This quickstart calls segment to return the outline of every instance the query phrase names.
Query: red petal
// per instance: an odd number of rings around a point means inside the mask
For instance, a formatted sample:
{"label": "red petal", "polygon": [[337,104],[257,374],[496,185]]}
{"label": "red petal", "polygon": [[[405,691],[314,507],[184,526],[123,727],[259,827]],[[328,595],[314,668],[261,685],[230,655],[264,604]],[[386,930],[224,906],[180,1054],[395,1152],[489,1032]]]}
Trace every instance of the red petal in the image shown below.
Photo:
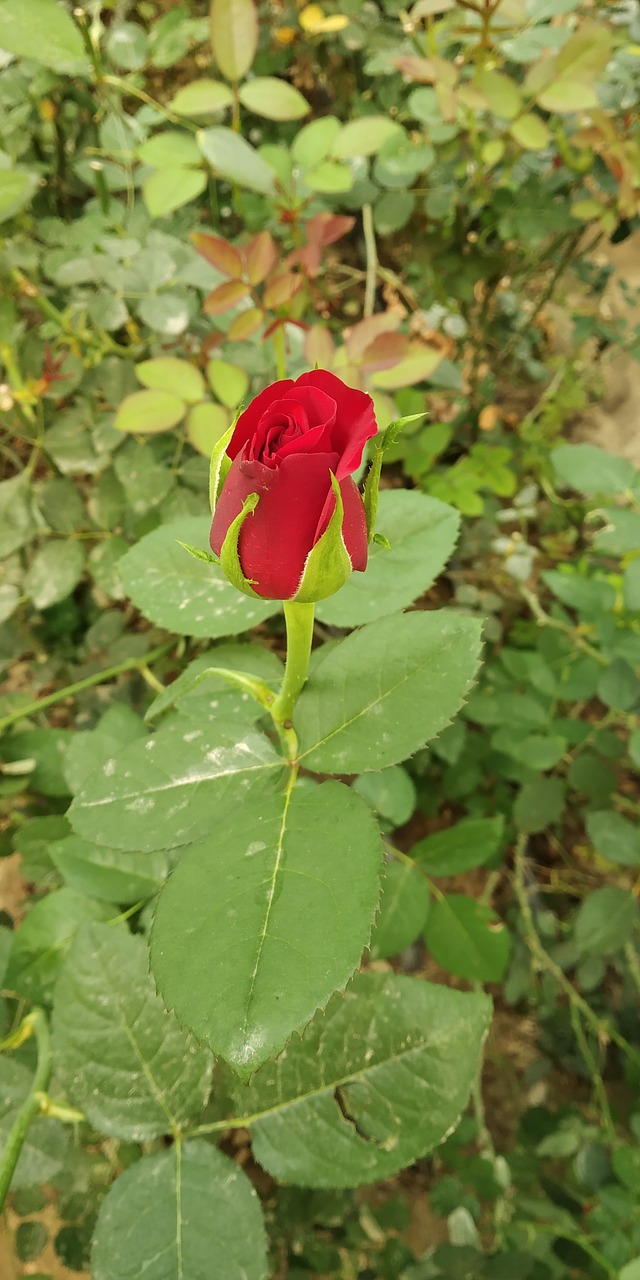
{"label": "red petal", "polygon": [[240,453],[244,446],[253,436],[262,415],[272,401],[280,399],[294,384],[292,379],[285,379],[272,384],[256,396],[240,416],[226,452],[232,460]]}
{"label": "red petal", "polygon": [[243,502],[250,493],[258,492],[260,499],[255,512],[244,521],[239,537],[239,557],[245,577],[254,580],[254,590],[264,598],[283,600],[292,598],[298,589],[308,555],[315,544],[317,531],[330,489],[330,471],[335,471],[337,460],[335,453],[287,456],[278,468],[269,468],[258,462],[249,462],[236,457],[216,505],[210,538],[212,549],[219,555],[229,525],[241,511]]}
{"label": "red petal", "polygon": [[341,493],[344,506],[343,529],[343,538],[354,570],[364,572],[367,566],[368,554],[368,537],[364,504],[360,493],[352,478],[348,476],[341,483]]}
{"label": "red petal", "polygon": [[336,422],[331,437],[333,446],[340,458],[336,474],[339,481],[356,471],[361,462],[364,446],[368,440],[377,434],[377,426],[372,398],[367,394],[349,387],[333,374],[325,370],[316,370],[305,374],[296,380],[295,386],[314,386],[334,399],[337,406]]}

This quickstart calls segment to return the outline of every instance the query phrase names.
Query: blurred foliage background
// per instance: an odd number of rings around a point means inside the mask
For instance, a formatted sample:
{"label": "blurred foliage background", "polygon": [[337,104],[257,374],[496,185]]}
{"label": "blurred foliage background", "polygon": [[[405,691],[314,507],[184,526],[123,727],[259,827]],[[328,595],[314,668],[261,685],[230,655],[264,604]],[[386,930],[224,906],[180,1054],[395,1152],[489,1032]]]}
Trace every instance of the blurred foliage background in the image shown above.
{"label": "blurred foliage background", "polygon": [[[484,1079],[460,1128],[433,1156],[388,1183],[351,1195],[278,1189],[255,1167],[241,1132],[226,1145],[255,1180],[268,1215],[274,1277],[362,1280],[563,1280],[564,1276],[640,1280],[640,963],[638,955],[640,702],[640,308],[640,14],[636,0],[615,4],[573,0],[355,0],[317,5],[239,0],[90,4],[73,7],[50,0],[2,0],[0,7],[0,408],[3,418],[0,500],[1,824],[2,962],[9,961],[2,1033],[11,1033],[29,999],[46,1002],[72,933],[102,902],[142,906],[140,926],[166,869],[137,858],[105,868],[70,846],[65,811],[73,784],[72,740],[107,715],[116,744],[136,735],[148,697],[198,656],[212,631],[191,606],[186,620],[178,613],[183,563],[168,547],[206,515],[208,456],[239,404],[275,378],[319,364],[373,395],[381,427],[400,414],[426,413],[397,439],[385,475],[380,524],[401,556],[391,565],[377,547],[373,588],[393,607],[437,603],[484,619],[486,663],[462,717],[416,759],[355,781],[389,833],[387,883],[369,962],[464,987],[485,983],[497,1002]],[[9,1203],[4,1275],[64,1276],[86,1271],[97,1208],[114,1173],[138,1159],[140,1145],[106,1139],[71,1120],[71,1142],[52,1143],[44,1189],[28,1177]],[[460,522],[460,541],[446,576],[426,591],[438,520],[403,520],[393,493],[403,487],[445,503],[437,519]],[[150,598],[131,548],[145,538],[165,561],[170,605]],[[345,594],[318,609],[322,639],[371,616]],[[254,632],[263,650],[282,647],[281,621],[267,616]],[[73,894],[68,913],[36,912],[62,888]],[[252,624],[222,617],[220,638]]]}

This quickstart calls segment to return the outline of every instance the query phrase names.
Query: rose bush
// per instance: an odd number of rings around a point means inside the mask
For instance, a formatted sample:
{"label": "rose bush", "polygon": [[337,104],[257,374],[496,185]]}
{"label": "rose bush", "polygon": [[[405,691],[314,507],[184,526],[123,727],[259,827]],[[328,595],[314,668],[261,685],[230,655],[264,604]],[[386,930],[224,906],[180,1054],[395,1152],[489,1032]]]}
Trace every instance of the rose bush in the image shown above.
{"label": "rose bush", "polygon": [[[235,538],[232,527],[245,510],[237,540],[237,554],[241,571],[254,593],[269,600],[320,599],[338,589],[352,570],[365,571],[367,560],[368,535],[363,500],[352,476],[361,464],[365,443],[378,431],[371,396],[351,388],[327,370],[315,370],[296,379],[279,380],[260,393],[240,415],[220,461],[220,492],[213,494],[214,510],[210,539],[213,552],[221,556],[228,535]],[[340,535],[320,549],[321,538],[328,531],[338,503],[342,505]],[[312,573],[307,572],[315,548],[322,551]],[[249,511],[246,504],[253,494],[258,496],[255,507]]]}

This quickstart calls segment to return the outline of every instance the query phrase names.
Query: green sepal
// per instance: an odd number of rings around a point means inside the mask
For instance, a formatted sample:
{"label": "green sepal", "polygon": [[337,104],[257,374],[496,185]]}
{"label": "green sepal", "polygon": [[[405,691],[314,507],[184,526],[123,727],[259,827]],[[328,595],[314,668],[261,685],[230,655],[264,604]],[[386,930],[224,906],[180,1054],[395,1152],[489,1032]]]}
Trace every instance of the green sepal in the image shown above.
{"label": "green sepal", "polygon": [[212,553],[206,551],[184,542],[178,539],[178,544],[192,556],[197,559],[206,563],[213,564],[217,566],[220,564],[219,558]]}
{"label": "green sepal", "polygon": [[345,583],[354,570],[343,539],[342,529],[344,514],[344,508],[339,484],[334,474],[330,473],[331,482],[335,500],[335,509],[327,528],[308,556],[300,585],[292,600],[302,603],[311,603],[325,598],[336,593]]}
{"label": "green sepal", "polygon": [[209,499],[212,517],[213,516],[220,491],[232,464],[226,453],[226,450],[235,429],[235,421],[228,430],[215,444],[210,459],[209,482]]}
{"label": "green sepal", "polygon": [[248,596],[259,599],[263,598],[252,590],[252,583],[256,581],[245,578],[239,559],[238,546],[240,531],[246,518],[254,512],[259,500],[258,493],[252,493],[245,500],[241,511],[228,527],[220,554],[220,565],[228,580],[238,589]]}
{"label": "green sepal", "polygon": [[373,537],[378,507],[379,487],[384,454],[395,442],[403,427],[413,421],[426,416],[426,412],[408,415],[391,422],[381,435],[380,440],[376,447],[366,481],[363,496],[369,542]]}

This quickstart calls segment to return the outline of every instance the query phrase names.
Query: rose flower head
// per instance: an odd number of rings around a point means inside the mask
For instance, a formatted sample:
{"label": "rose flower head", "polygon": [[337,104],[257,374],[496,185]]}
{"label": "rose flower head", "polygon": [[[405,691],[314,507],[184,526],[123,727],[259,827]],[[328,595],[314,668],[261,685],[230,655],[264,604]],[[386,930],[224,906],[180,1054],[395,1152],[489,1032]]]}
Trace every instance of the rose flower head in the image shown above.
{"label": "rose flower head", "polygon": [[365,443],[378,432],[371,396],[351,388],[329,371],[317,370],[293,379],[277,380],[258,395],[240,415],[231,432],[217,445],[212,458],[211,495],[213,514],[210,543],[229,579],[248,594],[270,599],[310,602],[324,598],[338,590],[354,570],[364,571],[367,563],[368,531],[363,499],[352,477],[361,464]]}

